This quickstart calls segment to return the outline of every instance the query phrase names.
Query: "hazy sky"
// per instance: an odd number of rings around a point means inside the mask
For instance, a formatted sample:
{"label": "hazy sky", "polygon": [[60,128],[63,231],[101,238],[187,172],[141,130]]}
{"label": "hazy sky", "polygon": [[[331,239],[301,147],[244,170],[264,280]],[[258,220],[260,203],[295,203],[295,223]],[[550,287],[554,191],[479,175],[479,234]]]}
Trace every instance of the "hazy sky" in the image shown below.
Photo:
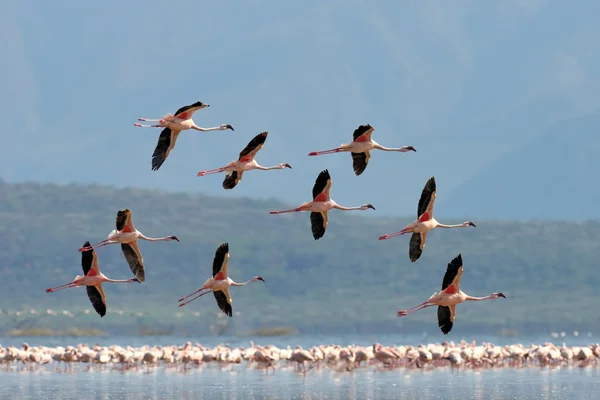
{"label": "hazy sky", "polygon": [[[0,159],[0,177],[10,181],[88,182],[200,192],[230,196],[275,197],[298,204],[311,199],[311,188],[319,171],[327,167],[333,178],[332,197],[343,205],[375,204],[380,215],[414,215],[421,188],[430,176],[437,176],[439,212],[451,214],[451,204],[442,203],[460,184],[513,149],[520,148],[559,120],[586,114],[600,107],[599,2],[591,1],[506,0],[501,2],[465,1],[266,1],[222,2],[174,1],[121,2],[118,8],[101,3],[69,1],[10,1],[0,2],[0,76],[3,155]],[[176,147],[158,173],[150,170],[150,161],[160,130],[134,128],[137,117],[159,117],[198,100],[212,105],[193,116],[201,127],[230,123],[237,130],[209,132],[184,131],[180,136]],[[271,135],[256,158],[263,166],[289,162],[292,170],[247,173],[238,187],[227,192],[221,188],[222,175],[196,178],[197,171],[219,167],[236,157],[253,136],[266,129]],[[350,141],[354,128],[367,122],[376,128],[373,138],[386,147],[414,146],[419,152],[406,154],[374,152],[364,175],[355,177],[349,154],[307,157],[309,151],[329,149]]]}

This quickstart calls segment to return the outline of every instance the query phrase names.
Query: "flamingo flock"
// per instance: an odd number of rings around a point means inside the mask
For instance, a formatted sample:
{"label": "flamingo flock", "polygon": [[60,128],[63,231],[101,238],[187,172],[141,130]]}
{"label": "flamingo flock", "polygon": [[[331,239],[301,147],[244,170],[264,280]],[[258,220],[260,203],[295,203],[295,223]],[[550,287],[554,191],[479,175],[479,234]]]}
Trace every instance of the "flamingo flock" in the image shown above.
{"label": "flamingo flock", "polygon": [[112,368],[120,370],[143,370],[148,371],[152,368],[173,368],[183,371],[195,368],[200,369],[215,365],[225,369],[244,364],[248,367],[269,370],[291,369],[304,374],[313,369],[327,368],[340,372],[372,368],[382,371],[400,368],[409,369],[459,368],[478,369],[490,368],[563,367],[574,366],[578,367],[597,366],[600,358],[600,344],[591,344],[587,346],[557,346],[552,343],[526,346],[519,344],[500,346],[484,342],[478,345],[475,341],[469,343],[463,340],[458,343],[450,342],[423,344],[416,346],[384,346],[380,343],[364,346],[354,344],[343,346],[333,344],[313,346],[305,349],[300,346],[283,348],[270,344],[262,347],[251,342],[248,347],[232,347],[223,343],[212,348],[196,343],[187,342],[182,345],[150,346],[146,345],[138,347],[113,345],[106,346],[82,344],[53,347],[33,346],[23,343],[21,348],[10,346],[4,349],[0,344],[0,363],[7,370],[31,370],[43,366],[53,366],[59,371],[72,371],[74,366],[90,370],[94,368]]}
{"label": "flamingo flock", "polygon": [[[82,254],[82,265],[84,276],[77,275],[71,282],[45,290],[50,292],[82,286],[86,286],[89,299],[100,317],[106,316],[106,296],[102,286],[103,282],[143,283],[146,279],[146,270],[138,241],[180,241],[177,236],[171,235],[155,238],[145,236],[133,226],[131,210],[127,208],[116,212],[116,229],[109,233],[108,238],[93,245],[87,240],[79,250]],[[432,306],[438,306],[438,325],[444,336],[451,331],[456,317],[456,305],[469,301],[507,298],[501,291],[485,297],[471,297],[460,290],[460,280],[463,270],[462,254],[458,254],[448,265],[440,292],[433,295],[426,301],[412,308],[398,311],[397,316],[402,317]],[[152,171],[158,171],[174,149],[179,135],[184,130],[210,131],[235,129],[230,124],[222,124],[216,127],[204,128],[197,125],[192,118],[197,111],[208,108],[208,104],[197,101],[159,119],[138,118],[139,121],[157,123],[152,125],[134,123],[135,127],[162,128],[151,162]],[[477,227],[472,221],[454,225],[442,224],[435,219],[433,213],[437,190],[435,178],[430,176],[422,190],[417,209],[417,219],[398,232],[379,236],[380,241],[411,233],[408,249],[409,260],[414,263],[420,258],[425,247],[428,233],[437,228],[458,228]],[[312,200],[304,203],[295,208],[269,212],[273,215],[297,212],[309,212],[312,235],[315,240],[323,239],[327,231],[330,211],[375,210],[373,204],[367,203],[357,206],[343,206],[331,199],[332,176],[326,168],[318,174],[312,189]],[[213,263],[212,276],[208,278],[202,287],[189,295],[178,300],[179,308],[211,292],[220,310],[229,317],[233,316],[232,299],[228,289],[233,286],[243,286],[252,282],[266,282],[261,276],[256,276],[243,283],[236,283],[228,277],[229,244],[224,242],[217,248]],[[264,147],[269,133],[265,131],[254,136],[241,151],[238,158],[218,168],[197,172],[198,177],[221,173],[226,173],[222,185],[225,190],[233,190],[241,181],[244,173],[251,170],[292,169],[291,165],[287,163],[266,167],[259,165],[255,159],[258,152]],[[309,157],[342,152],[350,152],[353,162],[355,176],[360,177],[367,168],[373,150],[407,153],[416,151],[415,147],[407,145],[397,148],[384,147],[372,139],[374,126],[367,124],[354,129],[352,142],[330,150],[309,152]],[[126,280],[112,280],[103,275],[99,269],[95,250],[113,244],[120,244],[126,262],[134,278]]]}

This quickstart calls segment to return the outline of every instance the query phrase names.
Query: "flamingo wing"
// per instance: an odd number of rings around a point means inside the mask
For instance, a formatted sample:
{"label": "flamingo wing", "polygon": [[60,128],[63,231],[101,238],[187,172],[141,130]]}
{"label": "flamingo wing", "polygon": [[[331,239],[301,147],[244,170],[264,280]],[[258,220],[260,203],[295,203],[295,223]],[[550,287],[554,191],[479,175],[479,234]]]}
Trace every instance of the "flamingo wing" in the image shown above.
{"label": "flamingo wing", "polygon": [[143,258],[140,252],[136,242],[126,243],[122,243],[121,246],[123,254],[129,266],[131,271],[137,279],[141,282],[145,282],[145,271],[143,262]]}
{"label": "flamingo wing", "polygon": [[128,209],[123,210],[118,210],[116,218],[116,230],[119,232],[131,232],[135,231],[132,221],[132,212]]}
{"label": "flamingo wing", "polygon": [[362,142],[369,141],[371,140],[371,136],[374,129],[370,124],[366,124],[368,125],[361,125],[354,131],[353,136],[353,141],[358,142]]}
{"label": "flamingo wing", "polygon": [[206,107],[207,105],[199,101],[198,101],[194,103],[193,104],[184,106],[180,108],[176,111],[175,116],[176,117],[183,120],[190,119],[195,112],[202,108]]}
{"label": "flamingo wing", "polygon": [[409,257],[412,263],[419,259],[422,253],[424,246],[424,242],[426,238],[427,233],[418,233],[416,232],[412,234],[409,244]]}
{"label": "flamingo wing", "polygon": [[[90,275],[94,276],[99,274],[99,270],[96,252],[92,249],[88,250],[82,252],[82,258],[81,262],[84,275],[88,275],[92,271]],[[89,241],[86,241],[82,247],[90,247],[91,245]]]}
{"label": "flamingo wing", "polygon": [[152,170],[156,171],[160,168],[167,158],[172,150],[175,146],[180,131],[176,130],[172,130],[169,128],[165,128],[161,133],[158,140],[156,147],[152,156]]}
{"label": "flamingo wing", "polygon": [[442,285],[442,289],[445,293],[450,294],[458,293],[460,290],[460,281],[462,274],[463,270],[463,266],[462,257],[460,253],[458,256],[453,259],[449,264],[448,262],[447,270],[444,276]]}
{"label": "flamingo wing", "polygon": [[214,291],[213,293],[219,308],[223,312],[230,317],[232,317],[232,306],[230,302],[231,298],[230,297],[227,289],[222,289],[224,290]]}
{"label": "flamingo wing", "polygon": [[327,216],[327,212],[311,212],[310,216],[311,226],[312,231],[314,239],[317,240],[323,237],[326,231],[328,220]]}
{"label": "flamingo wing", "polygon": [[313,196],[313,201],[327,201],[330,199],[329,195],[329,191],[332,183],[330,175],[327,169],[320,172],[320,173],[315,181],[312,192]]}
{"label": "flamingo wing", "polygon": [[243,173],[243,171],[237,171],[235,170],[230,173],[226,175],[222,184],[223,188],[227,190],[233,189],[241,181]]}
{"label": "flamingo wing", "polygon": [[352,152],[351,154],[353,162],[353,169],[356,175],[358,176],[362,174],[366,168],[368,164],[368,162],[370,158],[370,152],[366,151],[367,152],[357,153]]}
{"label": "flamingo wing", "polygon": [[249,161],[254,158],[256,154],[263,146],[265,142],[268,135],[268,132],[265,131],[255,136],[239,154],[239,161],[243,161],[245,162]]}
{"label": "flamingo wing", "polygon": [[429,220],[432,216],[433,210],[436,197],[436,185],[435,178],[431,177],[426,183],[422,192],[418,205],[418,210],[417,217],[421,217],[425,212],[429,212]]}
{"label": "flamingo wing", "polygon": [[438,306],[438,325],[444,335],[449,333],[452,329],[455,317],[455,305],[450,306]]}
{"label": "flamingo wing", "polygon": [[86,289],[88,297],[95,310],[101,317],[105,316],[106,312],[106,300],[104,292],[101,284],[91,286],[86,286]]}
{"label": "flamingo wing", "polygon": [[223,280],[228,278],[228,270],[229,248],[228,243],[223,243],[217,248],[213,262],[213,277],[217,280]]}

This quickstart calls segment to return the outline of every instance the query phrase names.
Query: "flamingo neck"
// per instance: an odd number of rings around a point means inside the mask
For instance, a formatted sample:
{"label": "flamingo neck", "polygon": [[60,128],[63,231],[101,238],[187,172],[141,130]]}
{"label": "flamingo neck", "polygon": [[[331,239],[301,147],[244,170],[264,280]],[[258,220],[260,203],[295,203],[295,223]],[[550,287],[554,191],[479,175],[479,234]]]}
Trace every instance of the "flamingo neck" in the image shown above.
{"label": "flamingo neck", "polygon": [[468,294],[465,298],[465,300],[470,301],[478,301],[491,299],[495,298],[493,294],[488,296],[482,297],[478,297],[468,296]]}
{"label": "flamingo neck", "polygon": [[446,228],[458,228],[467,227],[463,224],[448,225],[439,223],[438,222],[437,227]]}

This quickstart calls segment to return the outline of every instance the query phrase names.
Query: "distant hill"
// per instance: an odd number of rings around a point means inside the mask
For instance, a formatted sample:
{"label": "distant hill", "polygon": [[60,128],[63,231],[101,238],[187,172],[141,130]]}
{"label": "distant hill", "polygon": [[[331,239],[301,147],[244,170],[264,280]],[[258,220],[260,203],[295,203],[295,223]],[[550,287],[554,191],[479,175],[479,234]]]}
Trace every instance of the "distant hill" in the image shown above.
{"label": "distant hill", "polygon": [[[600,279],[598,269],[600,222],[539,222],[519,224],[476,220],[477,228],[432,231],[422,258],[413,264],[408,261],[408,237],[377,241],[379,235],[398,230],[414,217],[381,219],[374,212],[331,212],[328,233],[319,241],[312,240],[308,214],[269,216],[268,210],[286,206],[276,200],[235,199],[135,189],[117,189],[105,186],[52,185],[0,183],[0,277],[3,283],[0,297],[4,329],[19,324],[17,317],[6,317],[6,310],[67,309],[77,314],[74,319],[31,316],[30,324],[47,325],[91,326],[106,330],[171,327],[180,331],[201,333],[223,322],[227,331],[240,332],[267,326],[292,326],[302,332],[347,331],[438,331],[435,310],[426,310],[399,320],[395,311],[423,301],[440,288],[447,263],[461,251],[465,264],[461,289],[474,296],[502,290],[509,299],[461,305],[453,334],[462,335],[475,329],[496,331],[503,327],[537,330],[559,327],[600,327],[595,307]],[[140,243],[148,273],[144,284],[105,284],[109,312],[102,320],[95,314],[81,315],[84,309],[92,309],[82,288],[47,294],[44,289],[67,282],[81,272],[79,247],[87,240],[100,242],[114,227],[116,210],[127,207],[132,210],[135,226],[148,236],[178,235],[182,242]],[[230,276],[238,282],[260,274],[267,282],[232,289],[234,319],[222,318],[211,295],[180,309],[176,300],[198,288],[210,274],[215,249],[221,242],[230,242]],[[97,250],[103,273],[118,280],[132,276],[117,245]],[[440,214],[440,221],[454,223],[464,220],[444,220]],[[138,312],[145,313],[141,319],[132,315]]]}
{"label": "distant hill", "polygon": [[549,219],[572,220],[600,219],[600,193],[595,184],[600,181],[600,111],[584,117],[561,122],[526,145],[509,153],[505,156],[479,172],[471,179],[464,183],[447,198],[438,198],[441,205],[452,204],[452,215],[484,216],[494,219]]}

